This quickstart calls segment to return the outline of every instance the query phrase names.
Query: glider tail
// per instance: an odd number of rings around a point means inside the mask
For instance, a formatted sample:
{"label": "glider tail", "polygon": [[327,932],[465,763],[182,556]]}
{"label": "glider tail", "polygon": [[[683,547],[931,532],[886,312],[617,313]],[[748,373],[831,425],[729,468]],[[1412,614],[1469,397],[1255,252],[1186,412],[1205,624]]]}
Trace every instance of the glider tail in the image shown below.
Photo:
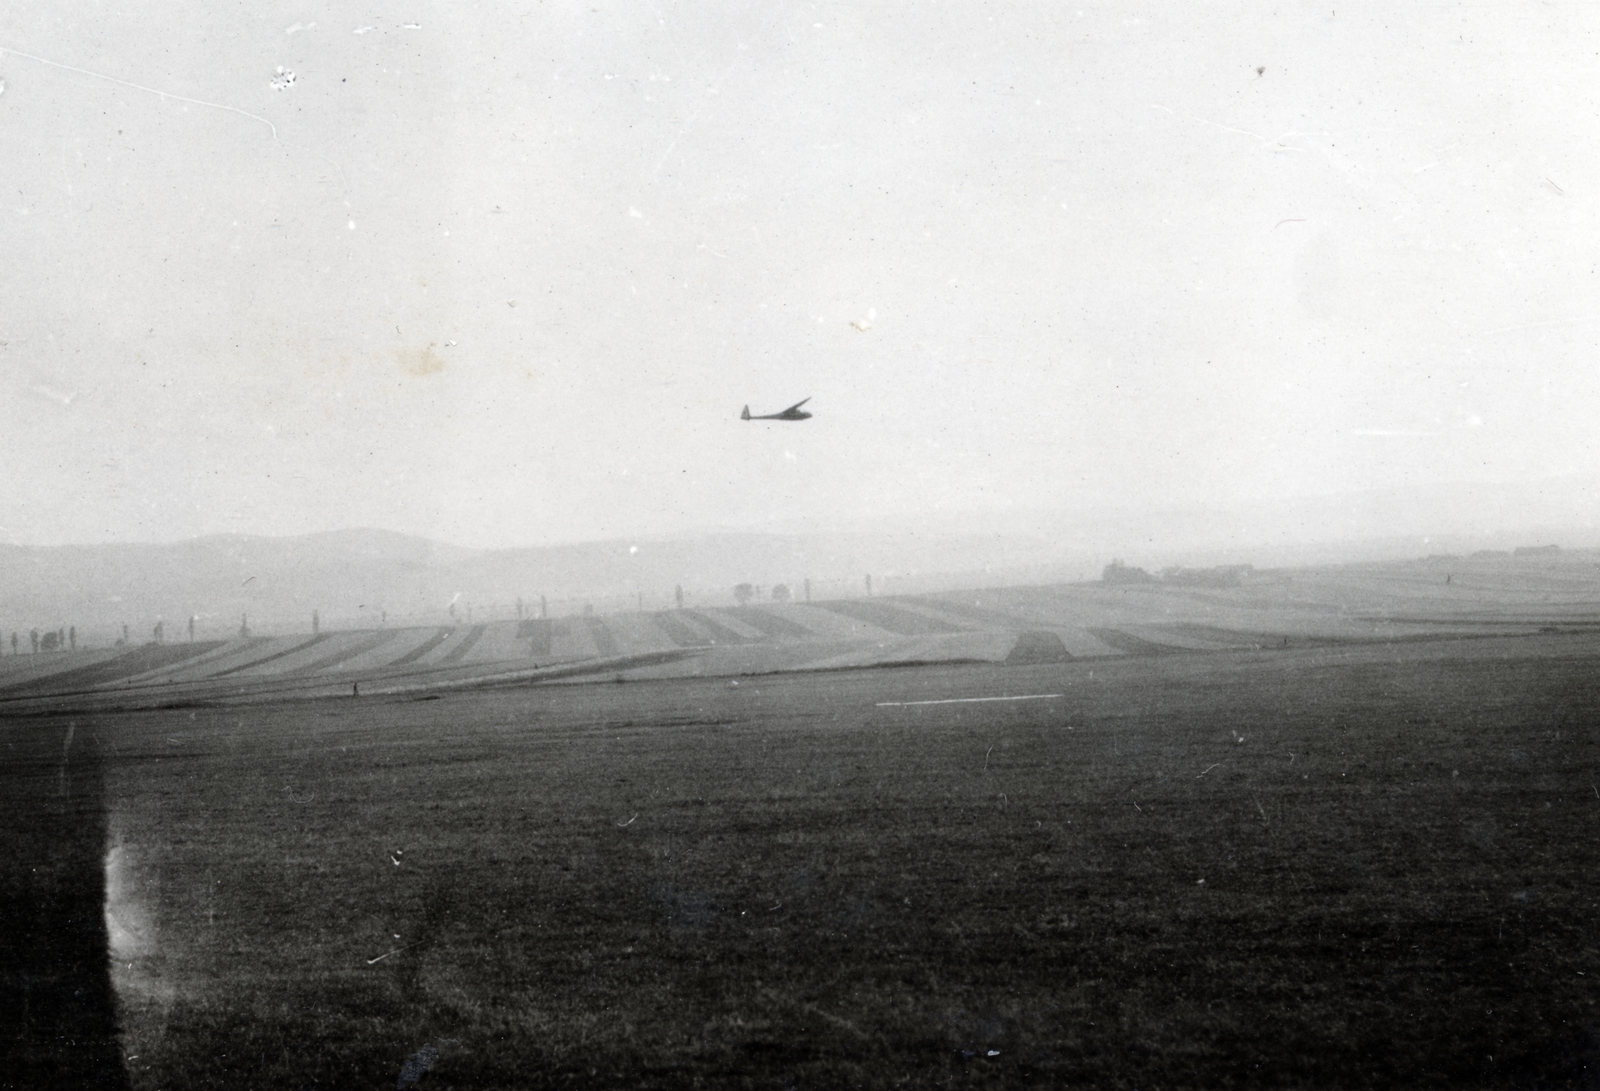
{"label": "glider tail", "polygon": [[752,418],[747,404],[742,410],[740,419],[748,421]]}

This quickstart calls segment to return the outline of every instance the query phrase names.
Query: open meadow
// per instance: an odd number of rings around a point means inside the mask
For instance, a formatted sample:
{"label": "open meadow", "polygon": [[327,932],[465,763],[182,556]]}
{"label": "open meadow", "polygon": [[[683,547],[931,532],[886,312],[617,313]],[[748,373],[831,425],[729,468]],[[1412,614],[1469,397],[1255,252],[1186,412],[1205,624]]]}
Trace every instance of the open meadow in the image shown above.
{"label": "open meadow", "polygon": [[[1142,658],[1024,667],[977,665],[590,685],[11,719],[11,785],[80,821],[51,835],[91,876],[56,874],[62,899],[103,897],[120,1051],[131,1087],[438,1087],[1593,1086],[1600,1059],[1600,927],[1593,876],[1600,822],[1599,636],[1552,635]],[[58,920],[36,923],[32,969],[77,935]],[[88,1007],[77,1013],[85,1043],[108,1025]]]}

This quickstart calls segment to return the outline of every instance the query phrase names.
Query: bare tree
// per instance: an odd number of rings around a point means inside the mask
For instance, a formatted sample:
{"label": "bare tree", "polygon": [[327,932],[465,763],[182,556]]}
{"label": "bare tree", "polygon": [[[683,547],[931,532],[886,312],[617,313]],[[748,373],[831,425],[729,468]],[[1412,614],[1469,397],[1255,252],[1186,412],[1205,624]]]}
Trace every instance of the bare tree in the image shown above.
{"label": "bare tree", "polygon": [[748,603],[755,593],[754,587],[749,583],[739,583],[734,590],[734,596],[737,602],[741,605]]}

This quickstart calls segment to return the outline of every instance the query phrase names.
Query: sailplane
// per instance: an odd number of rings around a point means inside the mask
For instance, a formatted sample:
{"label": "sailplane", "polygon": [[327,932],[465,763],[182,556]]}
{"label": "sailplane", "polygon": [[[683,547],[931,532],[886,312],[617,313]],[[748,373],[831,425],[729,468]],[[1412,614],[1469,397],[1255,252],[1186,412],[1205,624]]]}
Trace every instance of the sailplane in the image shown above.
{"label": "sailplane", "polygon": [[742,409],[741,420],[764,420],[799,421],[811,418],[812,414],[801,409],[801,407],[812,398],[808,397],[778,413],[758,416],[753,416],[750,412],[748,404]]}

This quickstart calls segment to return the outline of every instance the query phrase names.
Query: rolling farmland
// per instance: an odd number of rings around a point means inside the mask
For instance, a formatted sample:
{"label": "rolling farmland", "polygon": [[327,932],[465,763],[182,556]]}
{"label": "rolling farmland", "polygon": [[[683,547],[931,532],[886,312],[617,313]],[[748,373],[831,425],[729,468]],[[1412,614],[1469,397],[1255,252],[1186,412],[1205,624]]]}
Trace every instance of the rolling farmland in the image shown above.
{"label": "rolling farmland", "polygon": [[8,903],[18,915],[6,956],[9,1025],[32,1086],[232,1087],[429,1086],[1590,1086],[1600,1060],[1600,923],[1590,876],[1600,843],[1600,627],[1577,574],[1526,570],[1444,580],[1419,565],[1274,574],[1233,589],[1073,586],[817,604],[355,633],[61,656],[53,674],[6,657],[0,727],[7,741]]}

